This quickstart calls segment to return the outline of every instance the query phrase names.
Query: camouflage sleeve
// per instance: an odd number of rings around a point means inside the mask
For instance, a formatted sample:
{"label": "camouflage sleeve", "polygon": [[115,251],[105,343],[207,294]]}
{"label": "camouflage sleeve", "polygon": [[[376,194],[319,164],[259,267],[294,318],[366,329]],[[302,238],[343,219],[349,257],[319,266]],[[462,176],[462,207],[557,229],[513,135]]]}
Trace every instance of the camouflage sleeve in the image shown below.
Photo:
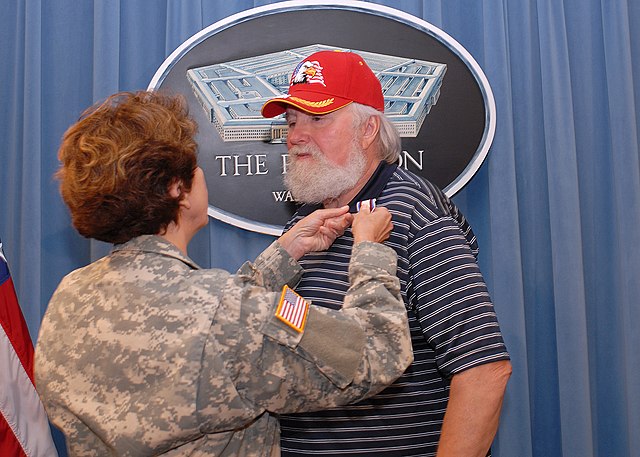
{"label": "camouflage sleeve", "polygon": [[[254,264],[246,263],[238,274],[207,281],[210,273],[203,271],[201,285],[219,296],[220,303],[211,324],[210,334],[203,352],[197,402],[202,431],[227,430],[245,424],[265,411],[287,413],[316,410],[358,401],[378,392],[401,375],[413,359],[405,308],[400,295],[399,281],[395,275],[397,260],[395,251],[380,244],[364,242],[354,246],[350,263],[350,287],[346,295],[344,309],[337,311],[311,305],[304,330],[298,333],[275,316],[283,282],[291,279],[278,271],[297,271],[296,264],[275,246],[271,246]],[[265,291],[264,286],[271,287],[273,291]]]}
{"label": "camouflage sleeve", "polygon": [[[341,311],[311,306],[304,333],[296,333],[273,316],[279,294],[274,296],[261,325],[252,317],[248,319],[241,317],[241,324],[247,332],[240,333],[234,347],[235,356],[226,360],[226,368],[235,380],[233,390],[241,394],[245,402],[273,412],[290,412],[309,411],[354,402],[378,392],[401,375],[412,360],[412,353],[406,313],[395,273],[397,259],[394,250],[379,244],[364,242],[354,247],[350,267],[351,284],[345,299],[345,308]],[[243,316],[248,316],[247,310],[250,300],[245,300]],[[264,336],[258,339],[257,332]],[[243,342],[244,337],[251,341]]]}
{"label": "camouflage sleeve", "polygon": [[332,324],[334,317],[327,308],[320,308],[326,317],[317,321],[324,323],[320,331],[307,332],[299,345],[305,352],[319,354],[316,357],[334,370],[342,379],[325,371],[326,375],[333,379],[340,387],[345,387],[347,381],[353,383],[369,377],[370,381],[368,396],[375,394],[390,384],[401,375],[414,358],[405,306],[400,293],[400,283],[396,273],[397,256],[393,249],[377,243],[362,242],[354,246],[349,267],[350,287],[345,297],[341,313],[349,320],[358,324],[365,332],[364,354],[363,364],[359,365],[360,360],[344,360],[345,347],[350,344],[349,339],[344,336],[334,333],[341,328]]}
{"label": "camouflage sleeve", "polygon": [[272,291],[277,290],[286,284],[292,287],[299,281],[302,273],[302,268],[287,252],[277,241],[275,241],[257,257],[253,263],[247,261],[241,266],[236,275],[243,280],[249,281],[256,285],[260,286]]}

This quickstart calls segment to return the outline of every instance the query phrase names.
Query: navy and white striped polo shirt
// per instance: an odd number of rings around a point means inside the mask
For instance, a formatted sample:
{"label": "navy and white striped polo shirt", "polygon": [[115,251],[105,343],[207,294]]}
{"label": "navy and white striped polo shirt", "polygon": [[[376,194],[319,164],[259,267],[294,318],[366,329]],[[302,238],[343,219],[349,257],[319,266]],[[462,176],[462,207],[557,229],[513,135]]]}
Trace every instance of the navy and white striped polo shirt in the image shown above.
{"label": "navy and white striped polo shirt", "polygon": [[[464,217],[453,204],[438,188],[413,174],[394,165],[382,163],[351,205],[354,212],[356,202],[371,198],[377,198],[376,205],[387,207],[391,214],[394,228],[386,243],[398,252],[398,275],[409,318],[415,361],[394,384],[370,399],[349,406],[318,412],[281,416],[282,456],[335,456],[348,455],[371,456],[435,456],[441,427],[448,400],[449,380],[452,375],[473,366],[509,358],[486,286],[476,262],[477,244],[474,234]],[[348,266],[353,240],[351,231],[347,230],[326,252],[308,254],[299,261],[305,271],[296,291],[316,305],[339,309],[349,285]],[[294,216],[286,229],[318,207],[304,204]]]}

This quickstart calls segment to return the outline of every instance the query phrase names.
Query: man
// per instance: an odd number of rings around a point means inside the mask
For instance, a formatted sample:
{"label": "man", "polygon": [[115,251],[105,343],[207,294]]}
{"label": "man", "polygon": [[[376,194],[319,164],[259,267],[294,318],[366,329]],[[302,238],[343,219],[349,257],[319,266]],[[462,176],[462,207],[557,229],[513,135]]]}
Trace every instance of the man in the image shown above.
{"label": "man", "polygon": [[[440,456],[486,456],[496,432],[502,401],[511,366],[487,289],[476,262],[477,244],[471,228],[461,213],[437,187],[394,164],[400,152],[400,138],[384,114],[384,101],[380,83],[361,57],[354,53],[323,51],[309,56],[294,70],[288,95],[270,100],[262,107],[264,117],[272,117],[285,113],[288,125],[287,142],[290,160],[285,182],[296,200],[304,204],[293,217],[286,229],[319,206],[327,208],[349,204],[353,212],[360,201],[385,207],[391,212],[394,228],[386,243],[395,249],[399,256],[398,273],[412,334],[414,361],[401,378],[377,396],[358,404],[322,412],[281,417],[283,455]],[[353,236],[348,229],[326,252],[306,254],[300,261],[305,273],[296,291],[317,303],[337,310],[346,290],[347,264]]]}

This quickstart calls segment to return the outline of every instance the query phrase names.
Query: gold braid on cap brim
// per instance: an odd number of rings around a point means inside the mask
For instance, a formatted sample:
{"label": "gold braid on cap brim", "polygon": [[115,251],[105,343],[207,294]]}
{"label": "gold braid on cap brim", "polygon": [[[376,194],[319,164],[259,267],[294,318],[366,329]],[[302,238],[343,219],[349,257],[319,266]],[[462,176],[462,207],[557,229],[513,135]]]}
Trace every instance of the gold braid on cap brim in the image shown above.
{"label": "gold braid on cap brim", "polygon": [[307,101],[294,96],[290,96],[288,99],[309,107],[316,108],[323,108],[333,104],[333,103],[335,99],[331,98],[324,100],[316,102]]}

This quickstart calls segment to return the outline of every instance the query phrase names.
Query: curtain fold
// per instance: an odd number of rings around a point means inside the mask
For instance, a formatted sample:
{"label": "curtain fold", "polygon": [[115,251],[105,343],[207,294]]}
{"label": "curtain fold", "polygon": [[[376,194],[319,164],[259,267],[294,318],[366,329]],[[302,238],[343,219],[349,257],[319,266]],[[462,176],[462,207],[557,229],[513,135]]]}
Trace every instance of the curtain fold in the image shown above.
{"label": "curtain fold", "polygon": [[[615,256],[614,270],[617,277],[615,284],[617,291],[615,305],[611,310],[617,319],[612,324],[619,329],[619,337],[610,342],[614,355],[612,367],[621,374],[613,383],[613,388],[604,397],[603,407],[608,425],[621,430],[621,451],[632,452],[640,448],[640,386],[640,358],[637,352],[640,342],[638,303],[640,295],[640,275],[637,248],[640,242],[640,172],[637,105],[638,87],[636,79],[640,74],[633,71],[634,54],[632,48],[632,40],[638,36],[638,14],[633,28],[629,21],[631,4],[612,2],[602,4],[602,23],[605,54],[604,67],[616,71],[606,71],[606,81],[607,89],[604,93],[602,110],[607,114],[611,131],[610,146],[611,153],[612,187],[610,192],[616,217],[611,251]],[[609,445],[610,438],[604,435],[603,440]]]}
{"label": "curtain fold", "polygon": [[[42,102],[42,70],[41,66],[43,37],[42,32],[42,12],[40,2],[27,0],[24,5],[24,47],[25,53],[17,55],[16,79],[22,79],[15,109],[22,124],[15,133],[21,135],[17,140],[17,146],[26,152],[22,157],[16,158],[19,168],[15,170],[16,187],[20,191],[12,197],[18,204],[17,212],[13,216],[23,249],[19,254],[25,258],[26,262],[21,262],[17,265],[19,278],[34,274],[37,279],[42,275],[41,253],[42,249],[42,236],[41,225],[42,217],[40,213],[19,211],[23,208],[42,208],[42,193],[30,191],[34,187],[41,188],[46,171],[42,169],[39,153],[42,148],[42,119],[40,109]],[[28,302],[39,303],[42,298],[41,281],[34,281],[25,292]],[[35,331],[34,323],[39,321],[40,309],[26,309],[25,317],[31,333]]]}
{"label": "curtain fold", "polygon": [[[480,265],[488,284],[514,366],[492,455],[500,457],[594,456],[633,457],[640,447],[640,255],[640,116],[640,2],[628,0],[533,0],[529,2],[446,0],[367,2],[396,8],[438,26],[468,50],[486,74],[495,96],[498,128],[488,157],[472,181],[453,198],[471,222],[480,244]],[[63,275],[108,253],[110,245],[81,238],[73,229],[53,176],[58,166],[56,154],[63,133],[89,105],[117,91],[145,89],[166,57],[192,35],[227,16],[275,1],[151,0],[58,1],[18,0],[0,5],[0,101],[0,234],[33,341],[50,297]],[[235,271],[245,260],[253,258],[276,238],[246,231],[212,219],[190,244],[189,253],[199,265]]]}
{"label": "curtain fold", "polygon": [[[496,136],[492,148],[496,155],[487,164],[488,171],[487,184],[484,190],[490,223],[489,232],[490,242],[481,247],[481,256],[491,253],[489,263],[493,287],[491,292],[512,359],[513,373],[510,384],[512,398],[526,398],[529,390],[529,372],[527,364],[526,324],[525,309],[521,307],[513,307],[513,303],[524,303],[524,284],[525,280],[521,253],[523,248],[518,224],[512,223],[518,220],[519,207],[517,183],[514,129],[514,111],[519,110],[511,104],[512,83],[509,68],[509,46],[507,24],[507,12],[504,5],[496,2],[483,3],[483,61],[480,66],[487,69],[487,76],[495,92],[498,123]],[[509,398],[504,409],[510,411],[511,420],[504,420],[495,441],[493,452],[498,455],[529,455],[531,447],[531,411],[529,403],[512,404]],[[520,441],[513,441],[512,436],[521,436]],[[501,317],[509,315],[508,325]]]}
{"label": "curtain fold", "polygon": [[573,99],[569,58],[564,8],[553,0],[539,1],[537,10],[542,88],[542,108],[548,181],[551,249],[553,284],[553,296],[555,304],[556,338],[558,347],[563,347],[563,351],[558,351],[558,378],[560,401],[560,428],[563,454],[594,455],[592,440],[582,439],[592,429],[588,353],[584,349],[587,345],[586,309],[579,305],[585,303],[585,281],[583,267],[582,239],[580,229],[580,198],[577,167],[578,163],[574,132]]}

